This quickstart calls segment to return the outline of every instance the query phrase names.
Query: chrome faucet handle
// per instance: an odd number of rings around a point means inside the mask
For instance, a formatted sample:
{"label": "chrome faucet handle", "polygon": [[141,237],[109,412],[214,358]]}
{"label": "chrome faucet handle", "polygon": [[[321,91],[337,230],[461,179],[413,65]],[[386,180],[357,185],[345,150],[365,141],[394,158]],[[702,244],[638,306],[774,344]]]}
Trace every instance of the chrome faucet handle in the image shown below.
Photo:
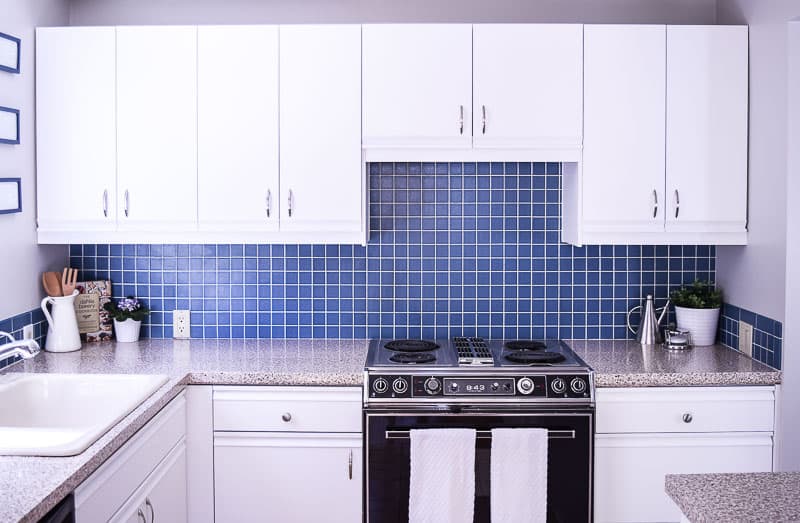
{"label": "chrome faucet handle", "polygon": [[0,336],[3,336],[7,338],[12,342],[16,341],[14,337],[11,334],[4,331],[0,331]]}

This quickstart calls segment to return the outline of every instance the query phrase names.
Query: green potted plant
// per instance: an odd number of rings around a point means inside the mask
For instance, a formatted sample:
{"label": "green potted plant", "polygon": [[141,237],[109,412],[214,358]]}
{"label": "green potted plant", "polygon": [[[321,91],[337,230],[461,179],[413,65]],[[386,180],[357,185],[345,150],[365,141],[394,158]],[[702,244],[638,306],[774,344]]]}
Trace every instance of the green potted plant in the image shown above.
{"label": "green potted plant", "polygon": [[714,345],[716,338],[717,328],[723,297],[722,290],[715,287],[713,283],[697,280],[690,285],[671,291],[671,302],[675,305],[677,328],[681,330],[688,330],[691,334],[693,344],[699,346]]}
{"label": "green potted plant", "polygon": [[133,297],[128,297],[118,301],[110,301],[104,305],[104,308],[113,319],[116,336],[118,342],[136,342],[139,338],[141,323],[144,318],[150,311],[141,301]]}

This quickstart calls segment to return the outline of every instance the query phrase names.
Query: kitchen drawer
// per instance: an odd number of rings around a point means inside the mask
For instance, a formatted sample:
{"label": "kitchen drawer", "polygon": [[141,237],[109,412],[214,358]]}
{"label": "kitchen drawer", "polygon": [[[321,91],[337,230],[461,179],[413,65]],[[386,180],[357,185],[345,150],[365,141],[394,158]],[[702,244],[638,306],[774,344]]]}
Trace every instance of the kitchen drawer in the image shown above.
{"label": "kitchen drawer", "polygon": [[597,421],[596,430],[597,434],[630,433],[656,433],[761,431],[772,432],[774,428],[775,393],[773,387],[676,387],[672,388],[639,388],[597,389]]}
{"label": "kitchen drawer", "polygon": [[185,436],[186,426],[186,406],[185,393],[181,393],[165,407],[75,490],[76,521],[96,522],[109,520],[158,465]]}
{"label": "kitchen drawer", "polygon": [[361,396],[362,392],[360,388],[328,387],[271,387],[249,386],[215,386],[213,394],[214,414],[214,431],[346,432],[361,432]]}

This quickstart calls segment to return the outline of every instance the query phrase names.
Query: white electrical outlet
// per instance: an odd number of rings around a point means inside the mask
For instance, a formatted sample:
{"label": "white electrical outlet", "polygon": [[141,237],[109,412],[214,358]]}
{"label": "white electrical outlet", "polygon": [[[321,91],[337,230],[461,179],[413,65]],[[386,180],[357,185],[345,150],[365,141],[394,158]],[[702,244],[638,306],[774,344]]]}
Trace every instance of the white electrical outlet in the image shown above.
{"label": "white electrical outlet", "polygon": [[753,326],[747,322],[739,321],[739,351],[751,357],[752,357],[753,339]]}
{"label": "white electrical outlet", "polygon": [[190,310],[173,310],[173,338],[180,339],[186,339],[190,338]]}
{"label": "white electrical outlet", "polygon": [[25,340],[29,340],[34,338],[34,327],[31,323],[27,325],[23,326],[22,333],[24,341]]}

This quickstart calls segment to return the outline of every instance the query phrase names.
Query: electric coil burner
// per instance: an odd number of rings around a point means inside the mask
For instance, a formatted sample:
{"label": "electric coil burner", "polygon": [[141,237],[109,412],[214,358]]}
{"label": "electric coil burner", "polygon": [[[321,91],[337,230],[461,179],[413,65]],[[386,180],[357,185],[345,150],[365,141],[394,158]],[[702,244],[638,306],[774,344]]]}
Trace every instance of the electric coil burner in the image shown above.
{"label": "electric coil burner", "polygon": [[594,428],[594,394],[593,371],[563,342],[556,340],[485,340],[479,337],[457,337],[451,340],[374,340],[370,345],[365,366],[364,391],[364,410],[365,522],[370,523],[407,523],[411,460],[409,439],[412,431],[439,428],[468,428],[476,430],[475,472],[476,480],[474,522],[490,523],[490,490],[491,436],[493,428],[542,429],[548,430],[547,506],[549,522],[592,521],[592,475]]}

